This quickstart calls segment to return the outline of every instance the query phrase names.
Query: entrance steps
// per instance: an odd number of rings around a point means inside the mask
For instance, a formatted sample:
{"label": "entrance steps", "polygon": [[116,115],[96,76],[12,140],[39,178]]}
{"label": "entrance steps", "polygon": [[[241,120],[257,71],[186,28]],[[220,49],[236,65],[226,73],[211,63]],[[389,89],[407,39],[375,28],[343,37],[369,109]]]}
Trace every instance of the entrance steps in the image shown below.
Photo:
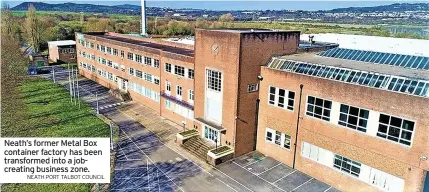
{"label": "entrance steps", "polygon": [[184,148],[191,153],[199,158],[204,160],[207,161],[207,152],[215,147],[210,146],[203,141],[200,137],[196,136],[190,138],[185,141],[184,142],[182,146]]}

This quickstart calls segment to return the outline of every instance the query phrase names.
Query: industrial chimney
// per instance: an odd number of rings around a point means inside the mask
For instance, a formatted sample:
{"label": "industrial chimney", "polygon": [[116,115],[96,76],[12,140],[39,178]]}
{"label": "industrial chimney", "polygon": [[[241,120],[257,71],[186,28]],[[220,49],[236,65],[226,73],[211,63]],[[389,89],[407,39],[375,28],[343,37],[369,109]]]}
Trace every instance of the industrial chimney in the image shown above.
{"label": "industrial chimney", "polygon": [[141,0],[141,35],[143,36],[147,36],[146,25],[146,15],[145,11],[146,7],[146,2],[145,0]]}

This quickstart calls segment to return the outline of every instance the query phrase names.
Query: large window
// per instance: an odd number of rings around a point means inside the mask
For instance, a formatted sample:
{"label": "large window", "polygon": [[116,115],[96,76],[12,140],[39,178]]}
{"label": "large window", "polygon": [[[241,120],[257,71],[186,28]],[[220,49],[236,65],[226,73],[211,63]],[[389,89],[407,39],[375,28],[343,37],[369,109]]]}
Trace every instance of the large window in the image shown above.
{"label": "large window", "polygon": [[166,81],[166,90],[167,92],[171,92],[171,83],[168,81]]}
{"label": "large window", "polygon": [[188,78],[193,79],[194,79],[194,70],[192,69],[188,69]]}
{"label": "large window", "polygon": [[142,71],[138,70],[134,70],[136,71],[136,75],[135,73],[136,77],[141,78],[143,78],[142,73]]}
{"label": "large window", "polygon": [[406,145],[410,146],[415,123],[411,121],[400,118],[395,117],[384,114],[380,114],[378,131],[376,136]]}
{"label": "large window", "polygon": [[147,65],[151,66],[152,62],[152,59],[149,57],[144,57],[144,64]]}
{"label": "large window", "polygon": [[288,135],[278,131],[274,130],[270,128],[266,128],[266,142],[274,144],[287,149],[290,149],[291,139],[292,138]]}
{"label": "large window", "polygon": [[334,168],[335,168],[342,171],[357,177],[359,177],[361,167],[361,163],[354,161],[342,156],[335,154],[334,163]]}
{"label": "large window", "polygon": [[160,64],[160,61],[158,59],[154,59],[154,66],[155,68],[159,68]]}
{"label": "large window", "polygon": [[137,54],[135,55],[136,57],[136,62],[141,63],[142,63],[142,56]]}
{"label": "large window", "polygon": [[124,58],[124,51],[122,49],[120,52],[120,57],[123,58]]}
{"label": "large window", "polygon": [[216,91],[221,91],[222,81],[222,74],[221,72],[208,69],[207,70],[207,85],[208,89],[210,89]]}
{"label": "large window", "polygon": [[129,73],[130,75],[134,75],[134,68],[129,68]]}
{"label": "large window", "polygon": [[178,96],[182,96],[182,87],[178,85],[177,85],[176,89],[176,93]]}
{"label": "large window", "polygon": [[341,104],[339,120],[338,124],[349,128],[364,132],[366,132],[368,118],[369,114],[369,110],[361,109],[356,107],[350,106],[343,104]]}
{"label": "large window", "polygon": [[313,97],[314,96],[308,96],[307,103],[307,110],[306,114],[313,117],[321,119],[326,121],[330,121],[330,115],[332,102],[331,101]]}
{"label": "large window", "polygon": [[118,50],[115,48],[113,48],[113,55],[117,56],[118,54]]}
{"label": "large window", "polygon": [[134,58],[132,57],[134,57],[133,54],[134,53],[128,53],[127,56],[128,60],[134,60]]}
{"label": "large window", "polygon": [[181,76],[185,76],[185,74],[184,67],[183,67],[176,65],[175,66],[175,74]]}
{"label": "large window", "polygon": [[274,87],[270,87],[269,90],[269,102],[267,102],[271,105],[277,106],[281,108],[284,108],[289,110],[293,110],[294,108],[294,106],[295,92],[289,91],[287,90]]}
{"label": "large window", "polygon": [[152,75],[148,73],[145,73],[144,78],[146,81],[151,82],[152,82]]}
{"label": "large window", "polygon": [[172,70],[171,64],[167,63],[165,65],[165,71],[171,73],[171,69]]}

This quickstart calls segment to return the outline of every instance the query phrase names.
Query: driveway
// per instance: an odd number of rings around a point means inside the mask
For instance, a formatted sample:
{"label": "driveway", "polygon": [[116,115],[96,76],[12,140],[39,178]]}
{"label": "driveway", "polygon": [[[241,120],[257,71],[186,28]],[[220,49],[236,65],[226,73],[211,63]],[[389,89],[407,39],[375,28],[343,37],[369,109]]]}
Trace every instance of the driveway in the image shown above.
{"label": "driveway", "polygon": [[234,159],[218,166],[219,170],[237,179],[237,180],[255,191],[263,191],[268,188],[272,191],[279,191],[286,192],[290,191],[305,192],[337,192],[338,190],[303,173],[277,161],[258,152],[254,152]]}

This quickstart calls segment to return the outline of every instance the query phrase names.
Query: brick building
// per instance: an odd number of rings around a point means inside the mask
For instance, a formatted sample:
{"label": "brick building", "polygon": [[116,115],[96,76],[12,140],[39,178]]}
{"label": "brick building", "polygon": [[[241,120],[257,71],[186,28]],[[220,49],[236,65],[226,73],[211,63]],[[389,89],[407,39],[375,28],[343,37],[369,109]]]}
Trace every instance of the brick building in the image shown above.
{"label": "brick building", "polygon": [[72,40],[64,40],[62,41],[50,41],[48,42],[49,60],[50,60],[55,63],[75,63],[77,62],[76,55],[76,42]]}
{"label": "brick building", "polygon": [[[136,37],[107,32],[76,34],[79,69],[81,74],[109,88],[122,90],[129,93],[133,99],[155,110],[162,116],[189,129],[197,129],[201,137],[209,142],[231,146],[235,157],[257,150],[282,162],[344,191],[374,191],[378,190],[399,191],[421,191],[429,163],[423,159],[428,155],[428,114],[429,58],[394,54],[387,57],[382,62],[377,59],[383,54],[336,48],[337,44],[303,43],[299,41],[300,31],[286,31],[235,29],[196,29],[194,46],[146,38]],[[374,61],[356,61],[359,55],[371,54]],[[373,63],[387,63],[393,62],[389,65]],[[339,58],[334,55],[345,56]]]}

